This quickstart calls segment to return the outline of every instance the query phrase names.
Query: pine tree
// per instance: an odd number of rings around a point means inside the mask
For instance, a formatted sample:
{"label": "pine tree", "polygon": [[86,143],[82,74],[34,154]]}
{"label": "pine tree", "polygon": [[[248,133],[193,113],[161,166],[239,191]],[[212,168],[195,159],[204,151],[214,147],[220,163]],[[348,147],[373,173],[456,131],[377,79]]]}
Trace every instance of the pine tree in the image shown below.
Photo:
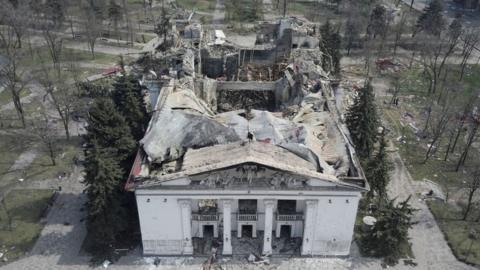
{"label": "pine tree", "polygon": [[331,71],[335,74],[340,74],[340,65],[341,55],[340,51],[341,45],[341,37],[338,29],[334,29],[333,25],[328,21],[320,28],[321,38],[319,43],[321,52],[325,55],[322,58],[322,67],[326,72]]}
{"label": "pine tree", "polygon": [[351,138],[360,157],[365,158],[370,156],[374,148],[374,144],[377,140],[377,136],[378,118],[374,98],[373,89],[369,79],[363,88],[358,90],[353,105],[348,108],[346,115],[346,124],[350,132]]}
{"label": "pine tree", "polygon": [[124,118],[118,111],[110,98],[97,98],[90,109],[89,114],[87,131],[88,131],[87,139],[91,145],[95,141],[101,147],[107,148],[107,147],[115,149],[117,152],[116,156],[120,162],[126,161],[130,157],[131,157],[136,147],[136,143]]}
{"label": "pine tree", "polygon": [[386,150],[386,141],[384,135],[381,135],[379,142],[379,147],[377,152],[375,156],[368,160],[366,167],[366,177],[370,185],[370,190],[368,194],[368,198],[372,198],[375,194],[381,199],[387,198],[387,186],[390,180],[389,173],[392,167],[392,163],[388,160],[388,156]]}
{"label": "pine tree", "polygon": [[377,35],[383,36],[385,33],[387,29],[387,12],[386,8],[382,5],[377,5],[373,10],[371,15],[370,16],[370,20],[367,29],[367,34],[372,35],[373,35],[374,40],[375,39]]}
{"label": "pine tree", "polygon": [[86,175],[84,183],[87,186],[86,191],[89,199],[87,205],[88,210],[87,227],[90,237],[93,241],[91,248],[94,253],[96,258],[103,259],[106,257],[111,259],[115,242],[118,237],[126,228],[127,224],[126,213],[121,202],[121,184],[124,173],[120,167],[119,162],[115,159],[116,151],[110,148],[103,148],[94,140],[92,143],[92,147],[87,150],[85,166]]}
{"label": "pine tree", "polygon": [[114,83],[113,99],[118,109],[125,119],[131,130],[132,134],[136,140],[140,140],[144,136],[146,120],[146,116],[147,114],[142,92],[142,87],[134,77],[130,75],[123,74],[122,76],[118,77]]}
{"label": "pine tree", "polygon": [[395,203],[395,199],[391,200],[387,200],[378,208],[374,214],[377,219],[373,229],[361,235],[360,242],[364,251],[365,251],[371,255],[384,258],[385,263],[392,265],[396,264],[400,258],[406,256],[405,251],[402,247],[408,243],[408,230],[411,226],[411,218],[414,211],[409,204],[410,196],[405,201],[401,202],[397,205]]}
{"label": "pine tree", "polygon": [[424,8],[423,13],[419,17],[417,21],[416,29],[415,33],[423,31],[428,34],[435,36],[439,36],[444,29],[446,25],[446,21],[443,15],[443,5],[441,0],[432,0],[428,6]]}

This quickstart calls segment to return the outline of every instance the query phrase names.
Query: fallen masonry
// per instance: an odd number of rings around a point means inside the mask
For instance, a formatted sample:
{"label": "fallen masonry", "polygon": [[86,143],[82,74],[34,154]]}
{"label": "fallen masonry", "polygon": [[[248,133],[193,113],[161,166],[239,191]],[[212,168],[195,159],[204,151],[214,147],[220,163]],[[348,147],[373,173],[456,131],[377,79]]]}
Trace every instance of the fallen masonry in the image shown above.
{"label": "fallen masonry", "polygon": [[181,255],[216,256],[237,255],[248,256],[254,261],[262,261],[265,255],[301,256],[310,255],[349,255],[359,198],[369,188],[338,110],[328,74],[319,65],[322,55],[318,48],[315,26],[293,18],[259,24],[255,41],[235,44],[221,30],[205,31],[201,25],[184,18],[175,22],[171,48],[147,55],[140,61],[137,69],[144,74],[143,84],[148,88],[152,117],[133,166],[126,188],[136,194],[144,255]]}

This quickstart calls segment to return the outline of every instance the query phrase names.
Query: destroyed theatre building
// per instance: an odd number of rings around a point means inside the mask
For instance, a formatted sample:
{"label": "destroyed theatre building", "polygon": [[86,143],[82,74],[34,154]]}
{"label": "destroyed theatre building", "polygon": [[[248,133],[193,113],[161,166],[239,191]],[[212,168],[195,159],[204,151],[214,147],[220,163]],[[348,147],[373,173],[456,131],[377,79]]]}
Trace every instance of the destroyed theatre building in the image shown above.
{"label": "destroyed theatre building", "polygon": [[328,76],[320,67],[321,54],[315,34],[316,27],[295,19],[283,19],[278,22],[258,24],[256,38],[245,38],[236,43],[221,31],[204,31],[200,25],[181,20],[175,25],[174,47],[149,57],[150,68],[145,69],[143,83],[149,88],[152,117],[127,183],[127,189],[135,192],[137,202],[144,255],[210,255],[213,245],[223,255],[249,254],[332,255],[349,255],[359,200],[368,187],[338,110]]}

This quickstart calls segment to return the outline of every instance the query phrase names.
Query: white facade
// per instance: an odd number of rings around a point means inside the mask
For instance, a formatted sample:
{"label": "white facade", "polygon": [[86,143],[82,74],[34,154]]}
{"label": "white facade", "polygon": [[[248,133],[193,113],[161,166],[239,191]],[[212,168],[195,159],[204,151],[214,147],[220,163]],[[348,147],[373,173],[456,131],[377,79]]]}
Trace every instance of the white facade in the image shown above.
{"label": "white facade", "polygon": [[[262,254],[268,254],[272,252],[272,239],[279,236],[280,225],[289,225],[292,237],[302,237],[301,255],[349,255],[358,204],[361,194],[361,190],[334,187],[331,183],[324,181],[323,186],[318,183],[314,190],[272,190],[250,189],[239,190],[217,189],[182,189],[181,185],[177,186],[170,184],[163,190],[161,185],[157,187],[137,188],[136,194],[144,254],[149,255],[193,255],[192,237],[203,237],[203,229],[205,225],[214,225],[214,234],[223,244],[222,254],[226,255],[237,254],[231,243],[233,237],[239,237],[241,228],[240,224],[253,226],[255,232],[263,232],[263,243]],[[198,201],[213,198],[217,203],[217,218],[207,218],[203,220],[194,217],[198,210]],[[257,207],[256,220],[240,221],[238,201],[245,199],[252,199],[257,200]],[[296,200],[296,213],[278,217],[277,206],[279,200]]]}

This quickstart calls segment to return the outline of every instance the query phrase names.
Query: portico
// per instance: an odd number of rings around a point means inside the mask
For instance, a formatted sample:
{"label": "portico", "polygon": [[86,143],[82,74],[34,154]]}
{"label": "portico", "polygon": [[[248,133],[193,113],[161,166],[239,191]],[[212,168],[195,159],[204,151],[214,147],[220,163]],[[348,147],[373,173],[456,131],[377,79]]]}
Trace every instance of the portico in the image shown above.
{"label": "portico", "polygon": [[[189,163],[189,155],[185,157],[183,166],[188,165],[196,169],[188,169],[187,174],[181,173],[156,177],[155,181],[145,182],[135,190],[145,255],[205,255],[211,251],[205,241],[210,241],[218,246],[217,253],[225,256],[246,255],[250,252],[266,255],[276,254],[303,255],[345,255],[349,253],[359,198],[364,188],[353,183],[342,182],[334,177],[313,171],[297,169],[289,164],[296,162],[308,166],[303,160],[299,160],[289,154],[279,161],[267,158],[252,158],[274,149],[256,149],[275,147],[270,145],[256,144],[250,145],[245,158],[226,162],[210,163],[203,168]],[[286,243],[298,243],[297,247],[293,249],[278,247]],[[225,149],[217,149],[214,151],[230,151],[224,146],[220,146]],[[248,252],[245,247],[255,249]]]}

